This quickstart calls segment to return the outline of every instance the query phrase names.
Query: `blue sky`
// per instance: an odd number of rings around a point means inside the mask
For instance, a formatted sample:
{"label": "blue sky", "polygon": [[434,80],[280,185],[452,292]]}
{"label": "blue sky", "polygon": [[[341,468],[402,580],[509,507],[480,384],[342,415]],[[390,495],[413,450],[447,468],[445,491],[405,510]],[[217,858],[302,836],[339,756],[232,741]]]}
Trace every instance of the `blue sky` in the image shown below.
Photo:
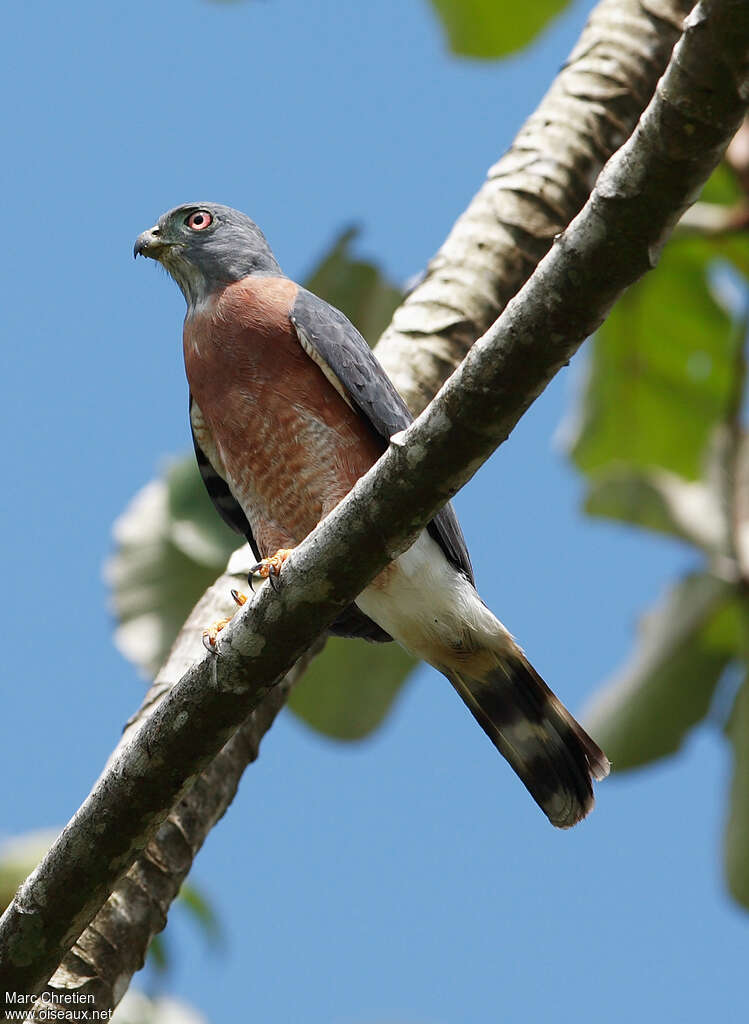
{"label": "blue sky", "polygon": [[[3,835],[64,822],[81,802],[142,693],[142,683],[115,650],[102,573],[114,517],[169,456],[189,449],[180,337],[183,300],[167,277],[131,256],[134,237],[168,207],[198,197],[236,205],[261,223],[287,273],[301,277],[345,223],[362,225],[360,248],[401,281],[421,269],[547,86],[579,33],[588,8],[578,3],[531,51],[503,64],[462,63],[449,56],[425,0],[386,0],[366,5],[288,0],[216,5],[192,0],[55,6],[31,0],[7,10],[3,78],[6,96],[2,267],[5,470],[2,532],[4,654]],[[450,1024],[547,1020],[744,1020],[747,919],[724,896],[718,850],[729,764],[720,738],[705,728],[668,764],[604,784],[592,819],[569,834],[552,830],[440,676],[423,668],[377,736],[357,746],[332,745],[284,715],[269,735],[234,804],[199,856],[193,876],[210,896],[224,925],[224,946],[211,952],[178,912],[170,932],[176,962],[168,987],[214,1020],[245,1019],[271,1024]],[[578,358],[534,406],[510,439],[456,500],[484,598],[520,639],[551,686],[574,708],[626,657],[638,614],[690,560],[685,548],[580,517],[581,486],[554,440],[581,371]]]}

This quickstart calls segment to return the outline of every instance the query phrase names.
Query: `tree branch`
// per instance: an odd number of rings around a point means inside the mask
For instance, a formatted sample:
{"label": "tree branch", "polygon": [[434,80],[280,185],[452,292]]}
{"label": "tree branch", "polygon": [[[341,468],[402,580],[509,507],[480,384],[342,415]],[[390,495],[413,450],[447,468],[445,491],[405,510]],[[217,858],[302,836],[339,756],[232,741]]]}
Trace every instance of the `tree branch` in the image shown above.
{"label": "tree branch", "polygon": [[[66,956],[48,988],[52,998],[72,992],[93,996],[97,1010],[113,1009],[122,998],[134,973],[142,967],[151,938],[165,927],[167,913],[208,834],[232,802],[245,767],[257,758],[262,737],[270,728],[295,682],[304,674],[311,656],[324,645],[320,639],[247,719],[202,774],[159,829]],[[202,630],[217,612],[219,617],[235,608],[228,592],[238,585],[238,576],[227,571],[208,589],[189,616],[169,656],[136,715],[130,721],[108,763],[112,764],[122,748],[130,743],[141,722],[203,651]],[[37,1004],[38,1011],[44,1010],[43,1001]],[[247,581],[243,573],[240,586]]]}
{"label": "tree branch", "polygon": [[528,278],[553,241],[582,207],[603,164],[628,137],[652,95],[680,33],[683,20],[695,4],[691,0],[604,0],[596,6],[574,49],[535,112],[527,119],[507,153],[491,168],[485,182],[428,266],[424,279],[407,297],[377,346],[378,358],[414,413],[421,411],[477,338],[482,335]]}
{"label": "tree branch", "polygon": [[[463,219],[467,230],[455,228],[423,284],[409,297],[408,331],[390,330],[377,352],[415,408],[438,383],[465,346],[485,323],[488,310],[493,314],[522,281],[531,267],[531,258],[512,259],[519,232],[532,224],[540,229],[535,236],[538,251],[548,246],[555,226],[551,217],[543,227],[549,189],[554,191],[559,226],[580,206],[582,179],[586,186],[614,145],[627,135],[643,102],[648,97],[677,31],[632,3],[601,3],[565,70],[508,155],[499,164]],[[161,928],[169,896],[157,914],[149,912],[144,893],[160,886],[148,882],[148,860],[157,862],[163,874],[172,860],[150,850],[166,844],[163,828],[129,874],[143,877],[145,884],[133,900],[127,878],[67,959],[54,984],[65,988],[95,983],[93,965],[104,965],[109,982],[96,1005],[111,1006],[119,997],[112,980],[129,976],[142,960],[146,936]],[[230,763],[235,780],[217,796],[217,810],[209,813],[197,845],[189,839],[183,858],[189,860],[209,828],[228,805],[242,768],[241,756]],[[444,328],[440,352],[434,356],[435,327],[434,282],[442,279],[447,300],[441,307],[453,316]],[[246,760],[255,756],[260,735],[270,724],[282,699],[277,688],[268,699],[279,703],[268,714],[262,705],[254,715],[254,739],[246,744]],[[201,603],[189,621],[201,627],[217,614],[210,598]],[[172,656],[160,675],[156,695],[177,676]],[[121,909],[116,935],[123,940],[113,957],[111,918],[114,905]],[[675,23],[684,4],[662,4],[659,11]],[[133,917],[149,921],[143,936],[132,933]],[[459,283],[455,281],[453,269],[463,256],[465,264]],[[533,217],[525,206],[537,203],[530,191],[539,188],[540,196]],[[600,85],[608,80],[620,83],[605,95]],[[135,946],[135,955],[123,963],[123,952]],[[224,597],[230,584],[222,579],[218,590]],[[153,691],[138,717],[153,706]],[[621,21],[627,22],[628,38],[621,38]],[[189,863],[170,890],[176,892]],[[97,939],[109,956],[96,954]],[[477,202],[484,212],[479,217],[474,208]],[[177,809],[177,830],[183,830]]]}

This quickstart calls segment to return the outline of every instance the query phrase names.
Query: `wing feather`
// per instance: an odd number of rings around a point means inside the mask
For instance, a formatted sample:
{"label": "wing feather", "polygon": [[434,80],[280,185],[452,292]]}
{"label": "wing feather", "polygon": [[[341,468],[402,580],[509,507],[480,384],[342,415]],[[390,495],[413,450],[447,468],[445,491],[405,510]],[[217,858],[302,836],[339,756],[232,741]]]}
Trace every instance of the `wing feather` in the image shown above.
{"label": "wing feather", "polygon": [[[387,442],[393,434],[407,427],[413,418],[404,402],[360,333],[340,311],[305,289],[299,288],[290,317],[302,347],[323,371],[328,379],[344,398],[366,418],[374,430]],[[448,503],[428,525],[428,531],[438,543],[447,557],[473,583],[473,572],[465,540],[452,505]]]}

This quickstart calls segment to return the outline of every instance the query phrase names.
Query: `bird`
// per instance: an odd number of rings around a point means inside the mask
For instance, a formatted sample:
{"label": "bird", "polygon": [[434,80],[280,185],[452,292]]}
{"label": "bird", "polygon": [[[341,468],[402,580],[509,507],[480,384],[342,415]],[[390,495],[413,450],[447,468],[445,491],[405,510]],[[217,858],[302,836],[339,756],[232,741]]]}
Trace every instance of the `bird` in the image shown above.
{"label": "bird", "polygon": [[[187,303],[183,332],[184,361],[189,389],[189,416],[198,469],[220,518],[248,541],[257,563],[251,571],[278,585],[287,556],[338,503],[381,456],[392,437],[410,424],[412,415],[363,337],[342,312],[283,274],[261,229],[245,214],[216,202],[177,205],[136,238],[134,253],[157,261],[177,283]],[[594,802],[592,781],[608,776],[610,761],[537,673],[514,638],[479,597],[464,537],[451,504],[445,505],[412,545],[373,581],[331,626],[330,633],[379,643],[394,640],[445,675],[487,735],[554,826],[566,829],[586,817]],[[206,634],[211,647],[225,619]]]}

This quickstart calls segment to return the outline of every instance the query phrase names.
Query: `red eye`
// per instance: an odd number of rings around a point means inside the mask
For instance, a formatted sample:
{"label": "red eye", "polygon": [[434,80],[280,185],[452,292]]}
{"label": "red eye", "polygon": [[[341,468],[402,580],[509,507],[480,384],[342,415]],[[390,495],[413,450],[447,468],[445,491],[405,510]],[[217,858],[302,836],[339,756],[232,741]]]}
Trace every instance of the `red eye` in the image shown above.
{"label": "red eye", "polygon": [[185,222],[187,226],[193,230],[198,231],[203,230],[211,224],[213,219],[211,214],[203,209],[192,213],[188,216]]}

